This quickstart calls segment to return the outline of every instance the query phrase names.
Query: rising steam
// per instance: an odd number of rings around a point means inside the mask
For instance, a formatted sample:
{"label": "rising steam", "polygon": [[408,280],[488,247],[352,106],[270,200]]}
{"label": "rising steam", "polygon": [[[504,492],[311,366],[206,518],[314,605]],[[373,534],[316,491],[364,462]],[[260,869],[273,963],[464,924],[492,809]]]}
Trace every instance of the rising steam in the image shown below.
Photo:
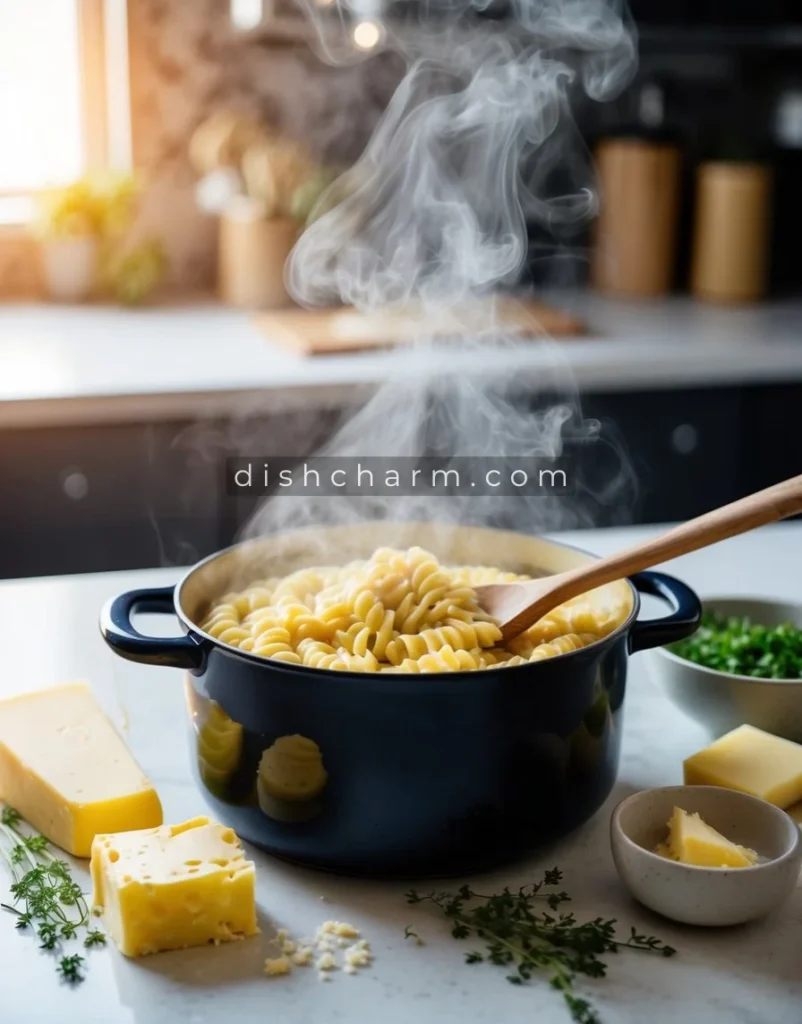
{"label": "rising steam", "polygon": [[[604,99],[622,88],[634,68],[633,40],[620,15],[608,0],[516,0],[513,22],[500,30],[494,23],[466,20],[472,4],[431,0],[426,9],[436,26],[428,36],[425,21],[415,37],[418,51],[359,163],[336,185],[336,194],[346,197],[305,232],[290,261],[288,279],[293,295],[310,306],[340,300],[369,310],[421,300],[428,305],[457,304],[466,297],[517,281],[527,250],[526,220],[543,223],[553,235],[587,221],[595,209],[591,172],[581,139],[573,129],[567,94],[578,76],[593,99]],[[311,0],[307,7],[317,27],[323,56],[342,61],[355,58],[359,50],[332,42],[332,18]],[[550,182],[556,170],[566,180],[566,191],[552,196]],[[409,29],[402,38],[407,50],[413,45]]]}
{"label": "rising steam", "polygon": [[[509,20],[499,24],[480,16],[486,5],[468,0],[401,0],[391,5],[381,31],[385,45],[406,57],[407,71],[364,154],[323,199],[319,215],[297,243],[286,272],[290,290],[303,305],[349,304],[370,315],[389,310],[449,311],[456,324],[447,354],[422,335],[415,359],[429,359],[430,378],[388,382],[320,452],[331,455],[494,455],[538,457],[560,454],[566,437],[584,439],[596,436],[599,425],[583,420],[574,386],[554,345],[551,371],[532,388],[492,374],[497,346],[520,343],[497,328],[492,303],[477,300],[520,279],[529,247],[527,225],[539,225],[560,251],[596,209],[591,162],[570,114],[570,97],[580,88],[595,101],[611,97],[627,84],[635,69],[634,37],[625,10],[614,0],[513,0]],[[302,523],[339,522],[370,516],[494,522],[534,531],[592,523],[593,513],[586,490],[605,503],[631,501],[632,473],[620,452],[596,442],[598,478],[575,499],[393,499],[391,504],[366,498],[308,500],[270,498],[251,522],[248,533],[262,533]],[[366,57],[353,42],[353,22],[364,14],[365,0],[338,0],[328,5],[302,0],[316,29],[318,53],[331,63],[349,63]],[[466,361],[484,370],[466,373]]]}

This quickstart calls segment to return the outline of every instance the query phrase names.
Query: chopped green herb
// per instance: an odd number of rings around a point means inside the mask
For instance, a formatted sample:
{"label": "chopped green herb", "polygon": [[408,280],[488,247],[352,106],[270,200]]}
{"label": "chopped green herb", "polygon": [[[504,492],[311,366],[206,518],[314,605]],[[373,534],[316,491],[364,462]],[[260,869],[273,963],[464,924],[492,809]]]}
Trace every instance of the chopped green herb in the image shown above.
{"label": "chopped green herb", "polygon": [[424,941],[414,929],[413,927],[409,925],[405,927],[404,934],[404,939],[414,939],[416,945],[422,946],[426,944]]}
{"label": "chopped green herb", "polygon": [[13,828],[21,822],[21,815],[13,807],[5,806],[0,814],[0,822],[8,827]]}
{"label": "chopped green herb", "polygon": [[61,957],[58,966],[58,970],[64,980],[73,983],[82,981],[84,976],[81,972],[84,964],[84,957],[76,954]]}
{"label": "chopped green herb", "polygon": [[[452,935],[461,940],[473,935],[485,943],[485,952],[471,951],[464,956],[467,964],[487,963],[514,968],[506,978],[511,984],[520,985],[530,980],[536,970],[548,971],[551,986],[562,994],[572,1020],[578,1024],[599,1024],[599,1016],[589,1002],[573,993],[577,974],[592,978],[604,977],[607,969],[601,955],[627,949],[649,952],[668,957],[677,952],[656,937],[639,935],[633,927],[626,942],[615,938],[615,920],[596,919],[579,925],[572,914],[559,912],[559,907],[570,899],[566,893],[555,888],[562,882],[562,873],[556,868],[546,872],[542,880],[515,891],[506,888],[496,895],[484,897],[465,884],[455,893],[444,892],[421,895],[413,889],[407,893],[408,902],[413,904],[429,902],[439,907],[452,924]],[[549,910],[537,910],[538,900],[544,901]]]}
{"label": "chopped green herb", "polygon": [[708,668],[727,673],[767,679],[802,679],[802,630],[789,623],[773,626],[753,624],[748,617],[728,617],[712,612],[705,612],[698,630],[691,637],[670,646],[669,650],[683,658]]}

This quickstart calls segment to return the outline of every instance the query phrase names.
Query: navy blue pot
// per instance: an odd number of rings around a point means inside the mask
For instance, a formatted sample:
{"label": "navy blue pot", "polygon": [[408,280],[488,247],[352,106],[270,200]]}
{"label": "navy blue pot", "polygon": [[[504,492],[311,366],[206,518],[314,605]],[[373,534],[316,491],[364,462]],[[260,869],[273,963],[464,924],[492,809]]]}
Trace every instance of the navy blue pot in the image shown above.
{"label": "navy blue pot", "polygon": [[[192,758],[196,779],[215,816],[250,842],[275,855],[310,866],[350,874],[405,877],[463,875],[514,860],[583,823],[601,806],[615,782],[619,757],[628,657],[633,652],[683,639],[697,628],[702,608],[697,597],[684,583],[662,573],[646,572],[611,586],[623,588],[632,610],[624,623],[605,639],[573,653],[515,668],[432,675],[365,674],[321,670],[266,660],[221,644],[197,627],[211,599],[270,570],[284,572],[299,565],[366,555],[387,539],[388,523],[368,527],[336,528],[313,534],[337,559],[310,554],[310,532],[302,531],[231,548],[195,566],[177,587],[132,591],[111,600],[102,613],[101,630],[108,644],[123,658],[185,669]],[[537,574],[566,570],[593,557],[561,545],[501,531],[452,528],[445,552],[431,525],[415,524],[413,541],[461,562],[480,562]],[[264,785],[259,763],[278,738],[299,735],[317,745],[325,771],[325,784],[300,798],[287,799]],[[143,636],[130,623],[134,611],[174,613],[186,634],[170,639]],[[638,623],[639,593],[654,594],[672,606],[666,617]]]}

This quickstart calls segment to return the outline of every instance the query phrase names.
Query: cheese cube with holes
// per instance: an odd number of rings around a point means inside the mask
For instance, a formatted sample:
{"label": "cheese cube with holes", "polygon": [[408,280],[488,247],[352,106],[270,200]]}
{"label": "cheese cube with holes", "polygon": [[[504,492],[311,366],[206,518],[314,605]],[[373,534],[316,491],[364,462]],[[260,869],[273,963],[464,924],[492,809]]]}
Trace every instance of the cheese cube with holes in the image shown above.
{"label": "cheese cube with holes", "polygon": [[122,954],[133,957],[164,951],[243,938],[257,933],[254,884],[255,876],[254,864],[247,860],[235,832],[202,816],[178,825],[96,836],[92,846],[91,869],[93,885],[93,908],[102,911],[107,928]]}
{"label": "cheese cube with holes", "polygon": [[32,826],[61,848],[78,857],[88,857],[94,835],[129,828],[149,828],[163,823],[162,808],[156,792],[101,709],[87,684],[73,683],[0,700],[0,800],[15,808]]}

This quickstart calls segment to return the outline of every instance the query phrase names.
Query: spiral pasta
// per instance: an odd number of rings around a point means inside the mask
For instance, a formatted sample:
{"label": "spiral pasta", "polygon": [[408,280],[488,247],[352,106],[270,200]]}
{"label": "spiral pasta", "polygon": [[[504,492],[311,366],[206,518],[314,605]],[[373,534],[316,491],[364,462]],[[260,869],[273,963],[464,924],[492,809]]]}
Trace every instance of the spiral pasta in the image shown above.
{"label": "spiral pasta", "polygon": [[370,559],[339,566],[302,569],[286,577],[257,581],[242,592],[223,595],[211,608],[200,628],[221,642],[265,658],[322,669],[363,672],[433,673],[517,666],[569,653],[602,638],[620,625],[628,611],[623,602],[614,607],[594,605],[584,596],[562,605],[503,647],[497,623],[478,607],[474,588],[482,584],[524,580],[528,577],[484,566],[445,567],[429,552],[416,547],[405,550],[379,548]]}

